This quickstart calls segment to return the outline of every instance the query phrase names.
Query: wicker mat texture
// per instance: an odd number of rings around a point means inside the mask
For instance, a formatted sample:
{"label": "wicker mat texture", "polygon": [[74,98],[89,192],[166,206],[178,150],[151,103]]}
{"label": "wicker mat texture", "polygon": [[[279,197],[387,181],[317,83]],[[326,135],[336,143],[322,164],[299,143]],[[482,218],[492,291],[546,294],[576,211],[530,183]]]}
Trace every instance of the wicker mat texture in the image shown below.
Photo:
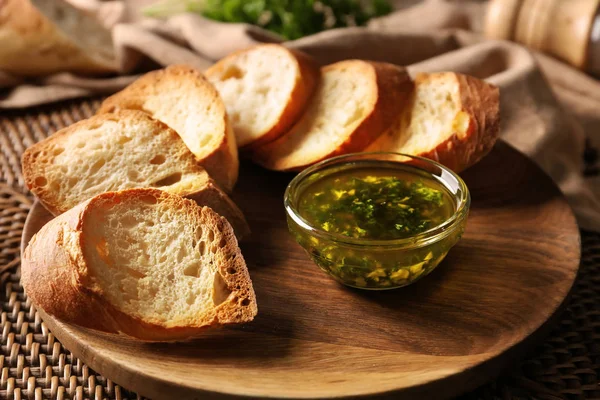
{"label": "wicker mat texture", "polygon": [[[25,188],[20,167],[20,156],[27,147],[59,129],[91,115],[101,100],[68,101],[57,105],[6,113],[0,117],[0,299],[2,303],[1,325],[0,378],[0,399],[135,399],[139,397],[98,374],[89,368],[62,346],[45,325],[25,295],[19,281],[19,244],[27,212],[32,204],[32,197]],[[523,354],[523,360],[509,369],[498,379],[462,397],[463,400],[488,399],[530,399],[551,400],[600,399],[600,233],[582,232],[582,266],[569,306],[548,338],[530,354]]]}

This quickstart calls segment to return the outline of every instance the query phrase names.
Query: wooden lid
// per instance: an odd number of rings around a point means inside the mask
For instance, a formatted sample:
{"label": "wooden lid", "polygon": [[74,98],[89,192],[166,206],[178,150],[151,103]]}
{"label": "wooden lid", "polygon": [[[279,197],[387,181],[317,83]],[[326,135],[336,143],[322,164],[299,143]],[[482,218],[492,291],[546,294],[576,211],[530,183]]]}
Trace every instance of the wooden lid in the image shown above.
{"label": "wooden lid", "polygon": [[531,48],[549,53],[566,61],[579,68],[586,68],[588,53],[588,46],[592,24],[597,12],[600,0],[491,0],[487,14],[485,34],[490,38],[514,40]]}
{"label": "wooden lid", "polygon": [[493,39],[504,40],[512,40],[517,19],[518,14],[524,0],[489,0],[486,16],[484,32],[486,37]]}

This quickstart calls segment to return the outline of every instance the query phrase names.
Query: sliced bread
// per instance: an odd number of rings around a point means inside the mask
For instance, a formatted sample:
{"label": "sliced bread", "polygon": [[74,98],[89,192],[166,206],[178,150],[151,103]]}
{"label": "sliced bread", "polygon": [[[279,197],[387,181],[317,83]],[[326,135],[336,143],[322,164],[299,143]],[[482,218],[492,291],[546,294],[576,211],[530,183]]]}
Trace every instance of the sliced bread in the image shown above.
{"label": "sliced bread", "polygon": [[76,72],[82,74],[92,74],[113,72],[117,69],[111,33],[96,21],[63,0],[2,0],[0,4],[0,70],[19,76],[39,76],[66,71]]}
{"label": "sliced bread", "polygon": [[199,71],[191,67],[182,65],[174,65],[164,69],[147,73],[123,90],[106,99],[99,109],[98,114],[125,109],[140,110],[165,123],[177,132],[201,164],[224,190],[231,191],[237,179],[239,166],[235,136],[227,116],[225,107],[217,91]]}
{"label": "sliced bread", "polygon": [[319,69],[314,61],[306,54],[288,49],[278,44],[265,44],[236,52],[219,61],[204,73],[219,92],[225,104],[235,132],[238,147],[250,147],[265,144],[276,139],[288,130],[299,118],[314,90],[319,78]]}
{"label": "sliced bread", "polygon": [[153,341],[176,340],[198,335],[208,327],[252,321],[257,312],[257,303],[248,270],[231,227],[226,220],[207,207],[199,207],[192,201],[155,189],[131,189],[125,191],[104,193],[90,199],[49,222],[31,240],[22,257],[21,280],[27,294],[36,306],[66,322],[111,333],[121,332],[140,339]]}
{"label": "sliced bread", "polygon": [[163,123],[140,111],[125,110],[114,113],[103,114],[81,121],[61,130],[26,150],[22,159],[22,168],[26,184],[46,208],[55,215],[61,214],[83,201],[103,192],[143,187],[154,187],[197,200],[200,204],[209,206],[229,220],[239,237],[248,233],[249,229],[242,213],[228,197],[218,187],[203,168],[198,165],[194,156],[175,132]]}
{"label": "sliced bread", "polygon": [[412,82],[404,69],[391,64],[356,60],[348,60],[322,67],[320,83],[307,109],[299,121],[285,134],[278,139],[256,149],[253,154],[253,159],[266,168],[279,171],[298,170],[327,158],[340,154],[362,150],[375,140],[395,120],[398,109],[408,97],[413,86]]}
{"label": "sliced bread", "polygon": [[476,163],[490,151],[497,139],[499,132],[499,91],[497,87],[476,78],[452,72],[422,73],[415,76],[415,89],[408,104],[402,112],[394,125],[369,146],[365,151],[389,151],[421,156],[435,160],[457,172],[461,171]]}

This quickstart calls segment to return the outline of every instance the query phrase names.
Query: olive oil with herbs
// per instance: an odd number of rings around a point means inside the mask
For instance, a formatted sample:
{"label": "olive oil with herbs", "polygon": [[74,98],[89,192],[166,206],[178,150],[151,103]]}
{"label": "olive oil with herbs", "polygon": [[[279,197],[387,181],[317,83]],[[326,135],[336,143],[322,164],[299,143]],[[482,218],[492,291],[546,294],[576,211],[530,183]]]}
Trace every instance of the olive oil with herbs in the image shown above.
{"label": "olive oil with herbs", "polygon": [[455,210],[455,204],[447,188],[431,175],[410,167],[410,171],[404,168],[374,168],[365,167],[339,171],[323,177],[304,189],[299,200],[299,214],[313,226],[319,227],[325,231],[350,237],[380,240],[391,240],[409,237],[436,227],[451,217]]}
{"label": "olive oil with herbs", "polygon": [[[344,284],[367,289],[383,289],[404,286],[426,275],[441,262],[451,248],[461,238],[466,220],[461,220],[458,225],[438,233],[435,240],[422,242],[418,235],[435,229],[452,217],[457,212],[456,196],[452,192],[459,189],[447,187],[442,178],[410,164],[362,161],[357,161],[314,173],[299,186],[295,206],[299,215],[310,226],[332,235],[326,237],[304,229],[288,216],[290,230],[320,268]],[[403,239],[409,243],[399,244]]]}

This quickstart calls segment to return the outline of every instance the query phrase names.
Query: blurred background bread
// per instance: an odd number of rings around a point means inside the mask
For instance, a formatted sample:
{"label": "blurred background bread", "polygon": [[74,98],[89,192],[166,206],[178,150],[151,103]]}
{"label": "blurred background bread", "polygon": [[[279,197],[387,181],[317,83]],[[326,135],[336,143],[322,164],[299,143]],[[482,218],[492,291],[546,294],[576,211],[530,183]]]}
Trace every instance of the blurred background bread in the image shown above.
{"label": "blurred background bread", "polygon": [[66,71],[86,75],[111,73],[117,70],[111,32],[103,27],[100,23],[63,0],[3,0],[0,4],[0,70],[19,76],[41,76]]}

